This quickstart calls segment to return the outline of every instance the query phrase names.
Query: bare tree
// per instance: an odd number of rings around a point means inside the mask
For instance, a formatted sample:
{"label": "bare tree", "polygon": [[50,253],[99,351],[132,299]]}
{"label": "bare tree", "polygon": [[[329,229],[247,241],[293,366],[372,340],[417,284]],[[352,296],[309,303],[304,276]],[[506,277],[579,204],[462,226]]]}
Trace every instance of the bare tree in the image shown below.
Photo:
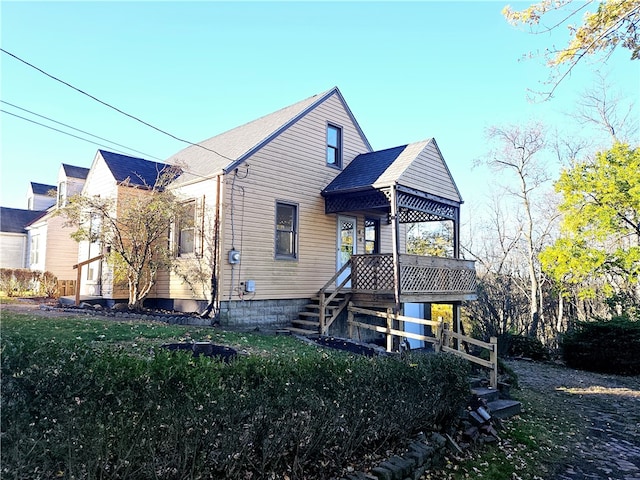
{"label": "bare tree", "polygon": [[599,71],[596,74],[596,83],[591,87],[584,90],[578,103],[576,113],[572,115],[583,125],[591,124],[602,130],[611,137],[611,142],[629,142],[638,133],[638,125],[637,118],[632,115],[634,108],[634,102],[626,99],[621,93],[615,92],[606,75]]}
{"label": "bare tree", "polygon": [[504,127],[495,126],[488,129],[486,135],[493,148],[483,162],[496,172],[510,174],[516,183],[505,183],[506,190],[515,200],[521,214],[520,222],[522,235],[521,241],[524,246],[524,259],[527,267],[530,320],[528,332],[529,336],[537,336],[540,323],[540,270],[538,258],[539,247],[534,214],[536,196],[544,185],[550,180],[542,155],[547,146],[543,127],[539,124],[533,124],[523,128],[515,125]]}

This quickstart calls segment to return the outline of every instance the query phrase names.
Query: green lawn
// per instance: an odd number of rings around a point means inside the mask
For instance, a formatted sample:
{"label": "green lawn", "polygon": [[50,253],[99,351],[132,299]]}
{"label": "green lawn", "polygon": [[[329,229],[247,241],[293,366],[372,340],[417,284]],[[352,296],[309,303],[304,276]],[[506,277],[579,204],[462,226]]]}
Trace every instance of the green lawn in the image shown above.
{"label": "green lawn", "polygon": [[277,336],[258,333],[245,333],[226,331],[219,328],[171,325],[155,321],[119,321],[108,318],[89,318],[77,316],[61,317],[51,317],[2,312],[1,334],[5,338],[20,338],[25,340],[41,342],[69,342],[97,347],[104,345],[120,345],[133,350],[140,350],[170,342],[211,341],[216,344],[231,347],[241,352],[262,355],[295,355],[319,349],[289,336]]}

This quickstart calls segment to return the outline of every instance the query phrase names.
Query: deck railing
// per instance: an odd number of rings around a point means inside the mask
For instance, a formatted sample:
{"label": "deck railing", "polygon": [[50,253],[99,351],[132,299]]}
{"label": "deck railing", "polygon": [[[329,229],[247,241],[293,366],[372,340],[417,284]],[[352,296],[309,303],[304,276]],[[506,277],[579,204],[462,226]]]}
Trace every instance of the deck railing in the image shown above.
{"label": "deck railing", "polygon": [[[404,297],[404,301],[421,301],[426,296],[432,296],[434,301],[438,299],[445,300],[450,296],[457,300],[470,300],[475,299],[476,291],[476,282],[475,265],[473,261],[440,257],[436,257],[401,254],[399,260],[400,295]],[[355,255],[351,257],[352,269],[352,292],[357,293],[373,293],[383,295],[393,295],[395,291],[394,280],[394,266],[392,254],[379,254],[377,255]]]}

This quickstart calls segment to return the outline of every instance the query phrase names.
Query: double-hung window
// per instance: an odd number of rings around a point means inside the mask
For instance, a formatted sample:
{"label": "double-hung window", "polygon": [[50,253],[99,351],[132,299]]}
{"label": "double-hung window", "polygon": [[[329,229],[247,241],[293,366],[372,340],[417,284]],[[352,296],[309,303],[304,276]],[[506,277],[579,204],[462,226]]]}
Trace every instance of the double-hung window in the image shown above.
{"label": "double-hung window", "polygon": [[183,210],[178,223],[178,252],[179,256],[189,255],[195,253],[195,224],[196,204],[195,200],[183,203]]}
{"label": "double-hung window", "polygon": [[280,202],[276,202],[275,239],[275,257],[278,259],[297,259],[298,217],[298,207],[296,204]]}
{"label": "double-hung window", "polygon": [[327,136],[326,159],[327,165],[338,168],[342,168],[342,129],[332,124],[327,124]]}
{"label": "double-hung window", "polygon": [[380,221],[379,219],[365,218],[365,254],[379,254]]}

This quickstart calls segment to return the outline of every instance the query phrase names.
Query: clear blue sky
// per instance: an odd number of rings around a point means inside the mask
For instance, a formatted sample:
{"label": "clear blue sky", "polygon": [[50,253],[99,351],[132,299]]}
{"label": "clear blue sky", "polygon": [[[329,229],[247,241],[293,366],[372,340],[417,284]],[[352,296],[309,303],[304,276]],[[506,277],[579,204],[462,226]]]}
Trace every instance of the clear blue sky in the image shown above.
{"label": "clear blue sky", "polygon": [[[598,65],[585,62],[559,88],[553,101],[533,104],[527,100],[527,89],[540,90],[549,73],[542,60],[522,60],[528,52],[566,42],[565,31],[535,36],[509,26],[500,13],[505,2],[313,3],[125,2],[1,2],[1,47],[78,88],[175,135],[195,143],[337,85],[375,150],[435,137],[468,206],[490,187],[491,177],[471,167],[474,160],[487,152],[483,131],[490,125],[540,120],[556,129],[572,123],[563,113],[570,111]],[[98,147],[151,159],[164,159],[186,146],[105,107],[5,55],[0,54],[2,100],[145,153],[137,153],[107,144],[100,147],[1,113],[1,206],[25,208],[28,182],[54,184],[60,163],[89,167]],[[609,59],[605,68],[614,87],[628,96],[640,95],[640,62],[630,62],[628,51],[620,50]],[[2,103],[1,109],[67,130]]]}

